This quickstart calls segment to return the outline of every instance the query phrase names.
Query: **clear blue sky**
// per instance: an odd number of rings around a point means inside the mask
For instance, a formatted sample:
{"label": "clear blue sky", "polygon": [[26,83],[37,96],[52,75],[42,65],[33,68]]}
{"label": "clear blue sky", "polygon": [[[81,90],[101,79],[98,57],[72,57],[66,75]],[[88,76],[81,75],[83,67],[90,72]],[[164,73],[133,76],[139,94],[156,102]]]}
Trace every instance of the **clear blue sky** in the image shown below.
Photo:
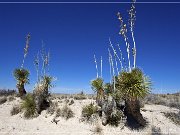
{"label": "clear blue sky", "polygon": [[[119,29],[119,23],[116,15],[119,10],[123,15],[124,19],[127,19],[127,11],[130,7],[130,4],[55,4],[0,4],[0,88],[15,88],[16,82],[12,75],[14,69],[21,66],[23,55],[23,49],[25,45],[25,35],[29,32],[31,33],[30,48],[24,67],[30,70],[30,84],[25,87],[30,91],[32,90],[36,81],[36,74],[33,62],[34,57],[41,48],[41,41],[44,41],[46,49],[50,51],[51,55],[50,68],[50,73],[59,79],[54,83],[56,87],[52,88],[52,92],[67,93],[74,93],[83,90],[88,93],[92,93],[93,92],[90,87],[90,81],[96,77],[96,71],[93,56],[95,52],[99,62],[101,54],[103,57],[103,75],[106,82],[109,82],[109,73],[108,54],[107,50],[109,36],[114,44],[119,43],[124,50],[125,55],[125,44],[122,38],[118,35]],[[153,83],[153,92],[167,92],[171,93],[180,90],[180,29],[180,4],[140,4],[136,3],[137,19],[135,29],[135,37],[137,45],[137,64],[151,79]]]}

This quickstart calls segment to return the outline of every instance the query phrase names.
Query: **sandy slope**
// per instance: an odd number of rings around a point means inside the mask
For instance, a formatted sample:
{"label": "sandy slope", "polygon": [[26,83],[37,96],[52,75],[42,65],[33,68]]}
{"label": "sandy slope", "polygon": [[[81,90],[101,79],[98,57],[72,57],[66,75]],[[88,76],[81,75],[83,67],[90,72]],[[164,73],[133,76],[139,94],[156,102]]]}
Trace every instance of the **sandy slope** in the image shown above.
{"label": "sandy slope", "polygon": [[[92,125],[78,121],[81,115],[81,109],[83,105],[88,104],[94,101],[90,99],[84,100],[75,100],[74,104],[70,106],[73,111],[74,111],[75,115],[75,117],[70,119],[66,121],[66,120],[62,118],[58,118],[60,121],[56,124],[51,122],[54,117],[54,115],[50,115],[45,112],[47,111],[43,111],[41,115],[36,118],[28,120],[23,118],[23,113],[21,113],[17,115],[11,116],[10,113],[12,106],[20,103],[20,99],[16,97],[16,100],[11,102],[7,102],[1,105],[0,106],[0,135],[2,134],[7,135],[30,134],[37,135],[35,134],[47,135],[51,134],[64,135],[90,135],[95,134],[94,129],[96,125]],[[177,126],[168,119],[161,113],[164,112],[171,111],[176,112],[178,110],[167,107],[159,105],[145,105],[144,110],[146,111],[142,111],[143,116],[148,120],[149,124],[146,128],[140,131],[132,130],[131,131],[128,127],[120,128],[124,125],[120,125],[119,127],[104,126],[101,125],[102,129],[102,134],[107,135],[118,135],[135,134],[150,135],[152,126],[155,126],[161,129],[161,132],[165,134],[180,134],[180,127],[178,126]],[[60,107],[65,103],[59,103],[59,107]],[[56,99],[57,101],[60,99]]]}

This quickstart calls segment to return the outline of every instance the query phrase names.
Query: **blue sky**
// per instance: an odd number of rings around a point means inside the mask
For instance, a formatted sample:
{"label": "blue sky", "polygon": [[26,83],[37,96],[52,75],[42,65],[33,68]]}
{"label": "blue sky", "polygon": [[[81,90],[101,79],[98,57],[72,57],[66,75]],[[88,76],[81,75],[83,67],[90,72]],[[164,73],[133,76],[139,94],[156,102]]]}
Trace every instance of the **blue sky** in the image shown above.
{"label": "blue sky", "polygon": [[[32,90],[36,81],[36,74],[33,62],[34,57],[41,48],[42,43],[42,39],[47,50],[50,50],[51,55],[50,68],[51,75],[56,76],[58,80],[54,82],[55,86],[51,92],[68,93],[74,93],[83,90],[87,93],[91,93],[93,92],[90,87],[90,81],[96,77],[96,71],[93,56],[95,52],[100,65],[100,57],[103,56],[103,76],[105,81],[109,82],[109,73],[108,54],[107,50],[109,37],[111,38],[113,44],[119,43],[125,55],[125,44],[119,33],[119,23],[116,15],[118,11],[121,12],[125,20],[127,20],[127,11],[130,7],[130,4],[123,4],[121,3],[115,4],[36,4],[0,4],[0,88],[15,88],[16,82],[12,75],[14,68],[20,67],[23,59],[23,49],[25,45],[25,37],[28,32],[31,32],[30,49],[25,62],[25,68],[30,69],[30,85],[25,86],[29,92]],[[136,3],[137,18],[135,29],[135,37],[137,45],[137,64],[151,79],[153,83],[153,88],[152,92],[159,93],[159,92],[170,93],[180,91],[180,59],[179,55],[180,45],[180,40],[179,36],[180,28],[180,4],[154,4]]]}

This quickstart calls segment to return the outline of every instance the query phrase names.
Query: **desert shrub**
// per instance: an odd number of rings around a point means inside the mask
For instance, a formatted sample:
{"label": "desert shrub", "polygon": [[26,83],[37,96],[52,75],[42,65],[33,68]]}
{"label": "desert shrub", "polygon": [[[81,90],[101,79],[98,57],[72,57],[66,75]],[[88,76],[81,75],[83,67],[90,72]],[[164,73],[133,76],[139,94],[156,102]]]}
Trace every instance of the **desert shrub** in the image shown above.
{"label": "desert shrub", "polygon": [[77,100],[83,100],[88,98],[83,94],[84,95],[80,94],[78,94],[74,96],[74,99]]}
{"label": "desert shrub", "polygon": [[74,100],[73,99],[69,102],[69,106],[70,105],[74,104]]}
{"label": "desert shrub", "polygon": [[56,117],[60,117],[61,115],[61,109],[59,107],[56,111]]}
{"label": "desert shrub", "polygon": [[21,112],[21,107],[17,105],[14,105],[16,106],[12,106],[14,107],[12,108],[10,113],[11,115],[15,115]]}
{"label": "desert shrub", "polygon": [[103,130],[99,123],[98,122],[94,128],[93,132],[96,134],[100,134],[102,131]]}
{"label": "desert shrub", "polygon": [[58,102],[50,102],[50,107],[47,108],[47,113],[53,115],[51,114],[55,114],[53,113],[57,110],[58,104]]}
{"label": "desert shrub", "polygon": [[65,99],[65,103],[68,104],[69,103],[69,99]]}
{"label": "desert shrub", "polygon": [[74,114],[72,110],[71,111],[71,107],[70,109],[66,104],[65,107],[64,105],[61,111],[61,115],[59,115],[67,120],[70,118],[74,117]]}
{"label": "desert shrub", "polygon": [[82,108],[82,117],[86,118],[87,121],[92,117],[90,116],[94,114],[97,113],[98,107],[92,103],[88,105],[87,105]]}
{"label": "desert shrub", "polygon": [[7,101],[7,97],[4,97],[0,98],[0,105],[5,103]]}
{"label": "desert shrub", "polygon": [[21,107],[25,110],[24,115],[24,117],[28,119],[28,118],[32,118],[36,116],[36,106],[33,95],[29,94],[28,93],[25,97],[23,102],[22,103]]}
{"label": "desert shrub", "polygon": [[180,111],[177,113],[170,112],[164,113],[165,117],[169,118],[169,119],[175,123],[175,124],[180,125]]}
{"label": "desert shrub", "polygon": [[15,98],[14,96],[10,96],[9,98],[8,96],[8,101],[10,102],[16,99]]}
{"label": "desert shrub", "polygon": [[113,112],[108,119],[108,124],[112,126],[116,126],[117,127],[120,123],[121,119],[122,121],[123,116],[124,116],[122,111],[116,110],[114,114]]}
{"label": "desert shrub", "polygon": [[161,135],[161,129],[159,127],[153,126],[151,128],[151,133],[152,131],[151,135]]}

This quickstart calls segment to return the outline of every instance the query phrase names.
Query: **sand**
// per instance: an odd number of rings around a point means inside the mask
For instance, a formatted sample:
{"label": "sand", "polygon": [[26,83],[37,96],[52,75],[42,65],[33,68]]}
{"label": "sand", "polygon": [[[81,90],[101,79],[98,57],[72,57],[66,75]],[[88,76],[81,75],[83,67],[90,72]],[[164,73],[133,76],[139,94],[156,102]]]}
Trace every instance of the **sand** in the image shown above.
{"label": "sand", "polygon": [[[12,101],[8,101],[0,106],[0,135],[17,135],[21,134],[28,135],[48,135],[52,134],[63,135],[89,135],[98,134],[95,132],[95,128],[97,124],[98,123],[92,124],[90,124],[83,122],[80,121],[81,115],[82,106],[88,104],[95,101],[91,100],[93,99],[79,100],[73,100],[76,102],[69,107],[73,110],[74,114],[75,112],[75,117],[66,120],[60,117],[56,120],[60,120],[57,124],[53,122],[52,121],[55,115],[56,114],[50,115],[49,113],[48,115],[46,110],[41,113],[37,118],[29,119],[25,119],[23,116],[23,112],[20,113],[16,115],[10,116],[10,112],[13,106],[16,105],[20,104],[21,100],[22,99],[16,98],[16,100]],[[170,120],[163,115],[163,112],[177,112],[178,110],[174,108],[174,109],[165,106],[159,105],[147,105],[145,104],[144,108],[142,108],[141,112],[144,117],[146,118],[149,123],[146,128],[143,129],[138,131],[139,130],[132,130],[125,126],[124,125],[123,123],[118,126],[120,127],[113,127],[108,125],[106,126],[101,125],[100,121],[98,122],[102,130],[101,134],[106,135],[127,135],[134,134],[149,135],[153,132],[151,130],[153,126],[160,129],[162,134],[171,134],[176,135],[180,134],[180,126],[176,125]],[[58,106],[61,107],[65,104],[64,101],[62,103],[58,102]],[[56,99],[52,101],[60,101],[60,99]]]}

